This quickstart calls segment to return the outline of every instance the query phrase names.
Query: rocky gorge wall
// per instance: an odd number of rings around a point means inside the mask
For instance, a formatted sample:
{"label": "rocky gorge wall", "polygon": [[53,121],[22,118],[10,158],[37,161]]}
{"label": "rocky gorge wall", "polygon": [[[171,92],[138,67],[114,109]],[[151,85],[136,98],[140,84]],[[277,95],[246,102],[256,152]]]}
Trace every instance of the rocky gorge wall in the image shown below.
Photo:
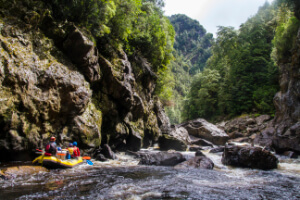
{"label": "rocky gorge wall", "polygon": [[[149,65],[143,57],[133,56],[129,59],[122,50],[105,47],[95,43],[93,38],[87,31],[68,22],[56,22],[48,11],[43,9],[43,4],[37,4],[35,9],[44,12],[37,12],[25,6],[19,1],[14,1],[9,5],[0,5],[0,12],[0,148],[0,160],[20,160],[32,154],[32,150],[36,148],[42,148],[52,135],[56,136],[58,145],[65,146],[76,139],[80,148],[89,151],[98,148],[102,144],[108,144],[114,149],[120,149],[139,150],[142,146],[147,147],[156,142],[162,133],[161,128],[171,126],[158,99],[153,96],[156,80],[156,76],[151,70]],[[99,47],[108,49],[109,56],[99,54]]]}
{"label": "rocky gorge wall", "polygon": [[[295,48],[291,49],[291,56],[279,62],[280,78],[279,82],[280,86],[280,90],[275,96],[273,101],[276,109],[276,113],[272,126],[261,132],[256,139],[256,143],[266,146],[271,146],[279,153],[290,150],[300,153],[300,30],[299,28],[295,44]],[[294,1],[295,16],[300,20],[300,5],[299,1]]]}

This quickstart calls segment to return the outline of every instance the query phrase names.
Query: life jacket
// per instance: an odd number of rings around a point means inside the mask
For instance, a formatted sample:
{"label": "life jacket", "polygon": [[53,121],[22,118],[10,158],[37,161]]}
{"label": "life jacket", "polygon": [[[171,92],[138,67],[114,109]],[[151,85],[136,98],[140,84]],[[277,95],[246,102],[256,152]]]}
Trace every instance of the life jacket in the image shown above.
{"label": "life jacket", "polygon": [[56,152],[56,143],[55,142],[51,142],[47,144],[45,148],[45,153],[46,151],[47,155],[51,154],[55,154]]}
{"label": "life jacket", "polygon": [[74,149],[75,148],[71,147],[66,148],[68,149],[70,155],[73,156]]}
{"label": "life jacket", "polygon": [[78,147],[73,147],[74,149],[73,156],[76,157],[80,156],[80,152]]}

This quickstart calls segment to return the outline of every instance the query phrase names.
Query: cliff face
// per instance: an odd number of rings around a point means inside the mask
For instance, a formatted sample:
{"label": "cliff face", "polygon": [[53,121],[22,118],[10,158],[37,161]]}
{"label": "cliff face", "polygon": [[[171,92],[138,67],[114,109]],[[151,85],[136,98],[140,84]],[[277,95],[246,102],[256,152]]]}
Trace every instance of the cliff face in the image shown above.
{"label": "cliff face", "polygon": [[[161,132],[160,127],[169,126],[169,122],[158,100],[153,97],[153,93],[155,86],[156,77],[145,60],[137,55],[129,59],[123,51],[114,49],[110,47],[103,47],[99,44],[94,43],[91,36],[83,30],[68,22],[56,22],[47,10],[41,15],[17,3],[12,3],[9,9],[0,9],[0,146],[0,160],[17,160],[22,159],[17,155],[24,155],[38,147],[42,147],[52,135],[56,136],[58,145],[63,146],[74,140],[78,142],[80,148],[89,150],[98,147],[102,144],[109,143],[114,149],[124,149],[138,150],[143,146],[147,147],[157,140]],[[99,46],[106,48],[110,55],[105,57],[98,52]]]}
{"label": "cliff face", "polygon": [[[280,91],[275,95],[274,99],[274,103],[276,110],[275,118],[272,125],[262,132],[255,140],[262,145],[269,146],[275,149],[279,153],[291,150],[300,153],[300,30],[299,28],[296,41],[295,48],[290,50],[292,55],[279,62],[280,78]],[[295,15],[300,21],[300,3],[295,1]]]}
{"label": "cliff face", "polygon": [[276,109],[276,115],[274,121],[274,125],[275,129],[274,136],[273,145],[278,151],[289,150],[295,150],[300,152],[300,29],[299,29],[296,42],[296,48],[292,50],[292,57],[288,59],[288,62],[279,64],[280,70],[280,92],[278,92],[274,98],[274,102]]}

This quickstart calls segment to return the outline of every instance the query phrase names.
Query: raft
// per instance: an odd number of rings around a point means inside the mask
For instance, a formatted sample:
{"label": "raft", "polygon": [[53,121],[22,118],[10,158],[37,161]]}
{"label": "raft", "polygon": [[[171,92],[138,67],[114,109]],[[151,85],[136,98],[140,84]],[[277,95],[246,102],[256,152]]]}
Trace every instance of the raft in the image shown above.
{"label": "raft", "polygon": [[39,164],[49,169],[64,168],[71,168],[78,165],[82,163],[83,161],[82,157],[78,157],[74,159],[70,159],[66,160],[60,159],[54,156],[49,156],[41,155],[32,161],[32,163]]}

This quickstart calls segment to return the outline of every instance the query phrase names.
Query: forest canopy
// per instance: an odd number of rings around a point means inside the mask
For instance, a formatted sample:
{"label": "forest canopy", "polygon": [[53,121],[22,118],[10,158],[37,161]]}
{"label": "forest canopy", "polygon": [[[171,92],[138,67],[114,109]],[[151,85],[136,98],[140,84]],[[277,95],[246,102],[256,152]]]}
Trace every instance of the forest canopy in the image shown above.
{"label": "forest canopy", "polygon": [[240,115],[253,113],[260,114],[274,114],[275,110],[273,103],[273,98],[276,92],[279,91],[278,66],[291,52],[294,46],[297,33],[300,26],[299,20],[294,15],[293,10],[295,6],[292,1],[275,1],[273,4],[265,3],[259,10],[256,15],[250,18],[236,30],[232,27],[219,27],[216,38],[212,46],[212,55],[208,60],[204,69],[200,74],[195,76],[192,82],[191,88],[188,94],[183,115],[185,120],[201,117],[211,120],[216,120]]}

